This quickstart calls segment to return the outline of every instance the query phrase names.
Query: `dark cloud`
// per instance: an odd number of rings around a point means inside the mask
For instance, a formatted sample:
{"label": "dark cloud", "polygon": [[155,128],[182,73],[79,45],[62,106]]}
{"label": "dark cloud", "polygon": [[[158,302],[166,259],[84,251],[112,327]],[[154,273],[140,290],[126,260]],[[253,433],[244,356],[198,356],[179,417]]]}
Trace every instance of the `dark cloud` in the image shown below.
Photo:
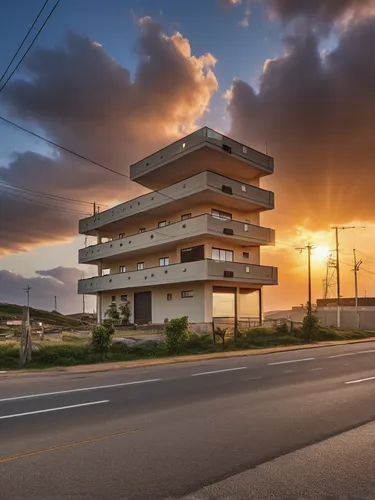
{"label": "dark cloud", "polygon": [[286,225],[307,223],[312,227],[322,227],[331,223],[355,220],[374,220],[373,198],[375,145],[373,127],[375,112],[375,60],[372,53],[375,42],[375,17],[371,17],[350,25],[339,37],[337,48],[328,54],[320,53],[318,40],[314,34],[290,37],[286,41],[287,52],[284,56],[267,62],[260,83],[259,93],[243,81],[235,80],[229,94],[229,111],[232,120],[231,135],[264,151],[267,142],[270,153],[276,158],[276,175],[269,182],[270,187],[276,188],[278,222]]}
{"label": "dark cloud", "polygon": [[[212,94],[217,90],[217,81],[211,69],[216,60],[209,53],[197,58],[191,55],[189,41],[178,32],[169,37],[149,18],[139,19],[140,36],[136,49],[138,64],[134,77],[107,54],[97,43],[74,33],[68,33],[64,44],[51,49],[33,49],[23,64],[29,74],[27,79],[10,82],[3,93],[3,103],[11,116],[32,126],[41,127],[50,139],[115,170],[126,173],[130,164],[186,132],[190,132],[208,107]],[[140,188],[129,181],[58,150],[48,157],[33,153],[17,154],[9,166],[0,168],[0,179],[9,183],[72,198],[109,202],[126,199],[140,193]],[[25,200],[29,195],[17,196],[1,187],[2,217],[0,221],[0,253],[25,250],[37,244],[64,240],[76,235],[79,213],[61,211]],[[82,206],[71,204],[70,209],[84,211]]]}
{"label": "dark cloud", "polygon": [[[30,278],[4,270],[0,271],[0,302],[14,303],[21,305],[26,305],[26,294],[24,289],[27,285],[31,285],[30,302],[32,307],[48,310],[54,309],[54,296],[57,296],[58,307],[58,311],[65,314],[79,312],[82,310],[82,297],[77,295],[77,282],[81,277],[82,271],[76,268],[59,267],[51,270],[36,271],[39,276]],[[86,296],[86,310],[91,312],[95,306],[95,298],[90,296]]]}
{"label": "dark cloud", "polygon": [[356,14],[364,12],[369,8],[375,5],[374,0],[267,0],[269,6],[270,12],[284,21],[288,21],[300,17],[307,18],[313,21],[325,23],[331,23],[347,14]]}

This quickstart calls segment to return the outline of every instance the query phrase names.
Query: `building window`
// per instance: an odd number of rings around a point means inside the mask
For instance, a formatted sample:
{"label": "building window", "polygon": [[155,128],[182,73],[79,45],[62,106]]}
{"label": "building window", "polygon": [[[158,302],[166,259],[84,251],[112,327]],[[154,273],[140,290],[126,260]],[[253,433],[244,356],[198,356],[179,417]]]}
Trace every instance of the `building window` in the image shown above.
{"label": "building window", "polygon": [[241,188],[242,192],[247,192],[247,188],[246,185],[242,185]]}
{"label": "building window", "polygon": [[169,257],[165,257],[163,258],[159,258],[159,266],[164,267],[164,266],[168,266],[169,264]]}
{"label": "building window", "polygon": [[181,263],[185,263],[190,262],[204,260],[204,244],[199,246],[181,249],[180,255]]}
{"label": "building window", "polygon": [[120,233],[119,236],[120,239],[125,237],[125,233]]}
{"label": "building window", "polygon": [[159,221],[158,224],[158,228],[160,228],[166,226],[167,222],[166,224],[166,220],[162,220],[164,221]]}
{"label": "building window", "polygon": [[128,300],[127,295],[121,295],[121,301],[123,302],[127,302]]}
{"label": "building window", "polygon": [[111,298],[111,302],[114,303],[116,302],[116,296],[112,296]]}
{"label": "building window", "polygon": [[247,154],[248,152],[248,150],[246,146],[242,146],[242,150],[243,154]]}
{"label": "building window", "polygon": [[110,274],[110,268],[104,268],[106,269],[102,269],[102,276],[105,276]]}
{"label": "building window", "polygon": [[126,271],[126,266],[119,266],[119,272],[121,273],[125,273]]}
{"label": "building window", "polygon": [[212,209],[211,212],[212,216],[218,219],[228,221],[228,220],[232,220],[232,215],[233,214],[222,211],[216,209]]}
{"label": "building window", "polygon": [[186,291],[182,291],[181,294],[181,298],[192,298],[194,296],[194,292],[193,290],[190,290]]}
{"label": "building window", "polygon": [[244,231],[247,232],[248,232],[248,224],[244,224]]}
{"label": "building window", "polygon": [[167,301],[171,301],[172,299],[172,293],[168,293],[167,296]]}
{"label": "building window", "polygon": [[182,222],[184,220],[190,219],[191,217],[191,213],[186,213],[188,214],[183,214],[181,217]]}
{"label": "building window", "polygon": [[212,259],[216,261],[234,262],[233,261],[233,251],[224,249],[212,248]]}
{"label": "building window", "polygon": [[144,268],[144,262],[138,262],[137,265],[137,270],[143,270]]}
{"label": "building window", "polygon": [[249,252],[243,252],[243,258],[245,259],[249,259]]}
{"label": "building window", "polygon": [[146,231],[146,228],[140,228],[139,231],[139,233],[142,233]]}
{"label": "building window", "polygon": [[248,266],[246,266],[246,270],[245,268],[246,273],[250,273],[250,267]]}

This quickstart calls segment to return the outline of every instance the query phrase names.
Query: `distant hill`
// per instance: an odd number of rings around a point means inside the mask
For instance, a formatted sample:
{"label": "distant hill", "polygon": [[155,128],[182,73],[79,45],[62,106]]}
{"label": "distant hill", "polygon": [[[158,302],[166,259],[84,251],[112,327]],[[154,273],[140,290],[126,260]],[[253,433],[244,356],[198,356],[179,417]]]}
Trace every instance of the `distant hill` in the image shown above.
{"label": "distant hill", "polygon": [[276,311],[269,311],[264,313],[264,317],[267,319],[283,319],[287,318],[291,315],[292,311],[290,310],[280,310]]}
{"label": "distant hill", "polygon": [[[30,307],[30,318],[31,320],[43,322],[43,323],[53,325],[58,325],[66,327],[76,327],[82,325],[80,318],[76,318],[64,315],[57,312],[51,312],[43,310],[36,309]],[[23,307],[15,304],[1,303],[0,301],[0,321],[15,319],[16,320],[22,319],[22,315]]]}

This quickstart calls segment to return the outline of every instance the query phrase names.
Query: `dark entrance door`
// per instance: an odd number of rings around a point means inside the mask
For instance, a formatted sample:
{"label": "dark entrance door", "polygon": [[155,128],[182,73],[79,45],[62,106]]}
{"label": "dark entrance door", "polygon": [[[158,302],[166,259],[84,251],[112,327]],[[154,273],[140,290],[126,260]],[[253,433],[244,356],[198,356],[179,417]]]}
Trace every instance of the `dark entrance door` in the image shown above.
{"label": "dark entrance door", "polygon": [[134,322],[137,324],[146,324],[152,322],[152,316],[151,295],[151,291],[144,292],[139,292],[134,294]]}

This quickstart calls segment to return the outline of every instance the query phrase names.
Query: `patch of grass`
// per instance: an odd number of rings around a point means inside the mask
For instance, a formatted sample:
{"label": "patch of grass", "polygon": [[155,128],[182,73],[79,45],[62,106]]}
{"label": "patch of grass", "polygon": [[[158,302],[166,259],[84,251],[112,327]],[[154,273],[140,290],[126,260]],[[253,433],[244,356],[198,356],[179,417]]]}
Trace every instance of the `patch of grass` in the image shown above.
{"label": "patch of grass", "polygon": [[[70,337],[68,341],[57,343],[41,342],[37,341],[32,344],[38,346],[39,350],[33,353],[31,362],[25,368],[36,369],[97,363],[102,362],[100,354],[95,353],[89,341]],[[305,344],[303,332],[298,329],[288,334],[282,329],[257,328],[241,332],[236,344],[232,336],[225,342],[225,351],[245,350],[288,346]],[[120,343],[111,344],[106,362],[133,361],[143,359],[163,358],[170,356],[165,343],[160,343],[150,340],[139,345],[130,346]],[[221,342],[214,344],[210,334],[201,335],[191,333],[180,353],[182,355],[222,352]],[[340,330],[320,327],[313,341],[317,343],[328,340],[355,340],[375,337],[375,331]],[[0,344],[0,370],[19,369],[19,342],[3,341]]]}

